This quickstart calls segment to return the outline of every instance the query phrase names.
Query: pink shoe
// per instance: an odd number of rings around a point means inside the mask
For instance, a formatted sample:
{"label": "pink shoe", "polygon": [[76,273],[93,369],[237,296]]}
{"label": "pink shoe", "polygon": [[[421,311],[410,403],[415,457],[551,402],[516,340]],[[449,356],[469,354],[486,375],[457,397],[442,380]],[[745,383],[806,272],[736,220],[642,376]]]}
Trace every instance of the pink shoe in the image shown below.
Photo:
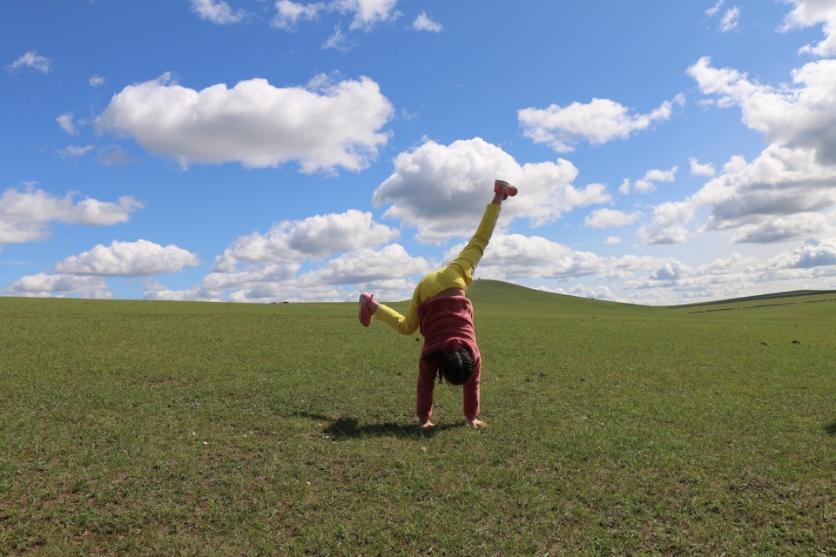
{"label": "pink shoe", "polygon": [[517,195],[518,191],[516,187],[503,180],[495,180],[494,192],[499,193],[503,195],[503,199]]}
{"label": "pink shoe", "polygon": [[362,325],[366,327],[370,326],[373,315],[373,313],[369,307],[369,302],[373,299],[373,295],[368,293],[362,293],[359,298],[359,319]]}

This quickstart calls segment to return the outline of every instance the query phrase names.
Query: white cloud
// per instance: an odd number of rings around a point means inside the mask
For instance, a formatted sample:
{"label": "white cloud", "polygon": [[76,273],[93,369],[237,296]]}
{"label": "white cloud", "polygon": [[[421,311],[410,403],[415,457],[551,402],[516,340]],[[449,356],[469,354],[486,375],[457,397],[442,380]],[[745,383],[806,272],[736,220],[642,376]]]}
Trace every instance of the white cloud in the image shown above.
{"label": "white cloud", "polygon": [[836,179],[836,105],[836,60],[822,60],[806,64],[793,72],[794,86],[771,87],[752,81],[744,74],[729,68],[718,69],[711,66],[710,58],[704,57],[688,70],[704,94],[716,97],[719,106],[740,105],[745,125],[763,134],[770,143],[751,163],[740,156],[732,156],[724,166],[721,173],[693,195],[680,202],[663,204],[655,208],[651,224],[640,229],[639,238],[652,243],[677,243],[685,241],[689,234],[687,227],[701,208],[708,208],[708,218],[699,230],[728,232],[734,242],[771,243],[799,239],[815,239],[831,232],[836,211],[836,191],[832,186]]}
{"label": "white cloud", "polygon": [[654,169],[648,170],[642,179],[653,182],[674,182],[678,168],[677,166],[674,166],[668,170]]}
{"label": "white cloud", "polygon": [[656,182],[671,182],[675,181],[676,174],[678,170],[678,166],[673,166],[670,170],[654,169],[649,170],[640,178],[631,183],[629,179],[625,178],[622,182],[619,188],[619,192],[623,194],[630,194],[631,188],[642,193],[648,193],[654,191]]}
{"label": "white cloud", "polygon": [[709,163],[700,163],[698,159],[694,157],[689,158],[690,167],[690,171],[692,176],[702,176],[711,177],[717,174],[713,165]]}
{"label": "white cloud", "polygon": [[349,49],[348,37],[343,32],[340,25],[336,24],[334,30],[334,31],[323,43],[321,49],[332,49],[342,51]]}
{"label": "white cloud", "polygon": [[568,288],[547,288],[541,287],[537,289],[548,292],[586,298],[611,301],[621,301],[612,291],[609,287],[601,285],[575,285]]}
{"label": "white cloud", "polygon": [[617,210],[602,208],[594,211],[585,218],[585,226],[595,228],[601,228],[620,227],[629,225],[635,222],[642,215],[638,212],[627,213]]}
{"label": "white cloud", "polygon": [[545,143],[558,152],[572,152],[576,144],[584,140],[593,145],[600,145],[616,139],[625,139],[637,132],[649,128],[653,123],[668,120],[672,114],[674,104],[684,104],[684,96],[678,95],[673,101],[665,101],[657,108],[646,114],[632,113],[630,109],[612,100],[595,98],[591,102],[586,104],[575,102],[565,107],[553,104],[544,109],[526,108],[518,111],[518,119],[523,128],[524,135],[537,143]]}
{"label": "white cloud", "polygon": [[141,203],[130,197],[122,197],[115,203],[88,198],[75,202],[71,193],[62,198],[54,196],[41,189],[7,189],[0,197],[0,244],[21,243],[42,240],[50,234],[49,223],[54,222],[100,226],[111,225],[126,222],[132,212],[142,207]]}
{"label": "white cloud", "polygon": [[45,74],[49,72],[51,60],[39,54],[35,51],[27,51],[17,59],[6,67],[10,70],[15,70],[22,67],[27,67],[41,72]]}
{"label": "white cloud", "polygon": [[639,229],[637,234],[640,239],[648,243],[660,245],[682,243],[687,239],[688,233],[685,227],[693,218],[698,205],[690,199],[683,202],[666,202],[655,207],[653,211],[652,223]]}
{"label": "white cloud", "polygon": [[836,1],[830,0],[786,0],[795,7],[787,16],[784,21],[781,30],[785,31],[819,25],[823,25],[825,39],[817,44],[809,44],[800,49],[800,52],[812,54],[824,57],[836,55]]}
{"label": "white cloud", "polygon": [[137,276],[177,272],[188,266],[198,266],[197,255],[172,244],[164,246],[141,239],[134,242],[113,241],[109,246],[97,245],[90,250],[77,255],[68,257],[56,265],[56,270],[60,273],[80,275]]}
{"label": "white cloud", "polygon": [[73,145],[69,145],[64,148],[58,150],[58,154],[63,158],[75,158],[82,157],[95,148],[91,145],[85,145],[81,146]]}
{"label": "white cloud", "polygon": [[333,4],[334,8],[342,12],[350,13],[354,16],[350,25],[351,30],[360,29],[369,30],[377,24],[397,18],[400,14],[396,11],[397,0],[335,0]]}
{"label": "white cloud", "polygon": [[459,140],[445,146],[430,140],[413,150],[400,153],[394,160],[394,172],[375,190],[373,199],[376,204],[390,204],[384,215],[416,228],[421,242],[436,242],[472,234],[486,205],[490,201],[494,179],[505,179],[520,187],[520,194],[504,205],[499,226],[504,227],[514,219],[527,219],[532,226],[539,226],[579,207],[608,202],[611,198],[602,184],[592,184],[580,189],[572,185],[579,172],[571,162],[561,159],[554,162],[528,163],[521,165],[502,149],[477,137],[469,140]]}
{"label": "white cloud", "polygon": [[295,221],[283,221],[273,226],[267,234],[253,233],[239,238],[216,260],[216,268],[226,270],[233,269],[235,261],[256,262],[297,262],[309,259],[321,259],[341,252],[358,250],[384,244],[394,239],[399,235],[398,231],[382,224],[375,222],[371,213],[351,209],[343,213],[318,215]]}
{"label": "white cloud", "polygon": [[324,3],[318,2],[306,4],[287,0],[278,0],[275,5],[276,9],[276,14],[271,24],[277,28],[289,30],[294,28],[299,21],[316,19],[318,15],[325,7]]}
{"label": "white cloud", "polygon": [[749,127],[764,134],[769,142],[791,147],[804,147],[814,149],[818,160],[824,164],[836,164],[836,105],[833,101],[836,96],[836,59],[815,61],[806,64],[792,73],[794,86],[771,87],[749,80],[746,74],[727,68],[719,69],[712,67],[710,58],[704,56],[688,70],[704,94],[717,96],[720,106],[740,105],[744,123]]}
{"label": "white cloud", "polygon": [[[547,278],[561,281],[580,277],[593,276],[610,279],[634,277],[636,273],[648,273],[660,266],[665,260],[653,257],[639,257],[631,255],[620,257],[602,257],[593,252],[576,250],[564,245],[539,236],[529,236],[517,234],[495,234],[475,274],[480,278],[491,278],[503,280],[526,280],[536,278]],[[449,249],[445,255],[446,259],[452,259],[465,244],[460,244]]]}
{"label": "white cloud", "polygon": [[38,297],[71,297],[94,298],[112,298],[112,294],[104,280],[100,277],[92,277],[39,273],[34,275],[29,275],[22,277],[16,281],[7,289],[6,294],[13,296]]}
{"label": "white cloud", "polygon": [[217,302],[222,301],[219,293],[200,287],[180,290],[173,290],[158,282],[154,281],[145,282],[143,295],[144,299],[151,300],[186,301],[210,301]]}
{"label": "white cloud", "polygon": [[206,276],[197,287],[183,291],[146,291],[146,297],[177,299],[194,298],[199,294],[203,298],[221,299],[228,292],[228,298],[232,301],[261,301],[346,300],[355,299],[357,291],[368,290],[374,291],[379,297],[388,296],[392,299],[403,299],[409,296],[416,282],[416,275],[424,274],[431,269],[430,263],[422,257],[411,257],[400,244],[390,244],[378,249],[365,248],[345,253],[327,261],[322,266],[298,275],[301,266],[300,262],[260,263],[247,264],[242,270],[235,267],[222,267]]}
{"label": "white cloud", "polygon": [[712,17],[717,14],[723,5],[725,0],[716,0],[718,1],[705,11],[706,15]]}
{"label": "white cloud", "polygon": [[723,15],[718,29],[723,32],[730,32],[738,27],[740,15],[741,11],[739,7],[734,7],[725,11]]}
{"label": "white cloud", "polygon": [[781,253],[771,259],[767,266],[771,268],[784,269],[807,269],[824,266],[836,266],[836,237],[819,240],[810,241],[795,249]]}
{"label": "white cloud", "polygon": [[354,171],[364,169],[376,156],[379,147],[388,141],[388,134],[380,130],[392,117],[393,107],[374,81],[365,77],[333,84],[321,91],[313,91],[300,87],[277,88],[263,79],[243,80],[230,90],[225,84],[218,84],[199,91],[171,83],[168,74],[159,79],[126,87],[114,97],[106,110],[97,120],[98,128],[130,135],[150,152],[175,158],[182,164],[239,162],[248,167],[274,167],[289,161],[298,161],[303,172],[343,168]]}
{"label": "white cloud", "polygon": [[310,272],[307,278],[319,284],[356,284],[412,276],[429,272],[431,267],[428,261],[421,257],[411,257],[400,244],[390,244],[378,250],[365,249],[345,254],[333,259],[323,268]]}
{"label": "white cloud", "polygon": [[774,243],[793,239],[814,237],[826,231],[828,227],[828,219],[822,215],[815,213],[798,213],[791,215],[759,220],[751,224],[741,224],[732,237],[733,241],[740,243]]}
{"label": "white cloud", "polygon": [[234,11],[228,3],[222,0],[192,0],[192,9],[200,18],[216,24],[225,24],[238,23],[244,18],[245,14],[242,10]]}
{"label": "white cloud", "polygon": [[[741,157],[734,157],[725,165],[723,174],[706,184],[694,197],[694,202],[712,206],[712,212],[706,227],[713,230],[723,230],[745,227],[746,233],[739,240],[751,241],[757,237],[759,242],[770,236],[776,241],[814,233],[810,227],[824,222],[820,219],[802,218],[780,218],[800,214],[830,210],[836,203],[836,191],[832,188],[836,175],[836,167],[824,167],[818,164],[812,151],[805,149],[790,149],[772,145],[750,164]],[[764,233],[756,232],[761,226],[765,226]]]}
{"label": "white cloud", "polygon": [[[591,252],[578,252],[564,245],[539,236],[528,236],[517,234],[495,234],[477,269],[477,275],[482,278],[496,278],[500,279],[541,277],[548,278],[565,278],[592,275],[602,270],[603,259]],[[453,247],[445,254],[448,260],[453,258],[465,245],[461,244]]]}
{"label": "white cloud", "polygon": [[733,253],[729,257],[717,259],[704,265],[690,266],[675,260],[666,262],[655,269],[643,280],[626,280],[627,289],[634,289],[636,300],[653,300],[657,303],[680,303],[722,299],[784,290],[832,288],[833,280],[836,275],[836,253],[832,239],[808,242],[801,246],[781,253],[765,262]]}
{"label": "white cloud", "polygon": [[616,236],[606,236],[608,237],[604,240],[605,245],[617,245],[622,243],[622,239],[620,237]]}
{"label": "white cloud", "polygon": [[131,159],[127,151],[118,145],[110,145],[99,148],[97,151],[96,161],[103,166],[118,166],[128,164],[131,160]]}
{"label": "white cloud", "polygon": [[696,193],[683,201],[664,203],[655,208],[651,225],[639,229],[639,237],[651,243],[666,244],[684,242],[688,236],[686,226],[694,217],[700,207],[709,207],[709,217],[701,229],[711,231],[733,231],[731,239],[736,242],[768,243],[808,237],[827,232],[831,218],[826,212],[836,207],[836,191],[831,186],[836,180],[836,167],[823,167],[816,162],[814,153],[806,149],[791,149],[772,144],[764,150],[759,157],[750,163],[739,156],[732,157],[723,169],[723,173],[710,181]]}
{"label": "white cloud", "polygon": [[72,113],[66,113],[57,117],[56,121],[63,131],[70,135],[76,135],[77,133]]}
{"label": "white cloud", "polygon": [[412,29],[419,31],[423,31],[439,33],[443,30],[442,25],[430,18],[430,16],[424,11],[422,11],[413,22]]}
{"label": "white cloud", "polygon": [[88,80],[89,85],[92,87],[99,87],[103,85],[106,81],[104,77],[100,75],[92,75]]}

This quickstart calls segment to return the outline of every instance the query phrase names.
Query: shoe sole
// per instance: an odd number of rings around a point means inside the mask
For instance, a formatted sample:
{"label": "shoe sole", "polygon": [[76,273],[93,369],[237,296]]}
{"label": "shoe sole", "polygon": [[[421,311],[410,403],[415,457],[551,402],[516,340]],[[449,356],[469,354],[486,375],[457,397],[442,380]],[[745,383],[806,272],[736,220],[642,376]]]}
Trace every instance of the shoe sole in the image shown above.
{"label": "shoe sole", "polygon": [[494,189],[495,193],[501,193],[504,195],[512,197],[516,195],[518,191],[516,187],[503,180],[496,180]]}

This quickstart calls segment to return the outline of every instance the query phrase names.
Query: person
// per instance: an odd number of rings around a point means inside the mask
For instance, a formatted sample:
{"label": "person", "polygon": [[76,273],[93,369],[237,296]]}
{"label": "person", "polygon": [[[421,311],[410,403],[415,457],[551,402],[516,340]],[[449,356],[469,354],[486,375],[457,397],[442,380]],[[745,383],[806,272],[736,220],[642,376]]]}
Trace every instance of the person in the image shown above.
{"label": "person", "polygon": [[427,430],[435,426],[431,421],[433,389],[436,376],[452,385],[463,385],[463,411],[469,425],[478,430],[488,425],[479,419],[480,405],[481,355],[477,344],[473,322],[473,307],[465,293],[472,283],[474,271],[483,254],[495,227],[503,201],[517,194],[517,188],[502,180],[495,180],[493,201],[487,206],[475,233],[466,246],[450,264],[424,276],[417,284],[406,316],[379,302],[369,293],[361,294],[359,300],[359,319],[367,328],[375,317],[401,334],[410,335],[420,327],[424,342],[419,362],[417,389],[416,414],[420,428]]}

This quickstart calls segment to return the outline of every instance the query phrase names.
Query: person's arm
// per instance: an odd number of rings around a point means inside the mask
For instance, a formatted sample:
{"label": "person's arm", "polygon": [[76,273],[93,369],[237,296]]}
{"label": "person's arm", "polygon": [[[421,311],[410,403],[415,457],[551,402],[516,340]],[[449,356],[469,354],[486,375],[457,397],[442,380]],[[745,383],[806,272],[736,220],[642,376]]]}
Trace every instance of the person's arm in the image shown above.
{"label": "person's arm", "polygon": [[422,428],[426,424],[430,427],[432,427],[430,420],[432,414],[433,396],[434,385],[437,371],[434,365],[421,358],[419,365],[419,374],[417,384],[416,415]]}
{"label": "person's arm", "polygon": [[480,387],[481,365],[481,357],[474,362],[474,371],[472,376],[463,386],[463,410],[465,416],[471,423],[478,418],[480,411]]}

